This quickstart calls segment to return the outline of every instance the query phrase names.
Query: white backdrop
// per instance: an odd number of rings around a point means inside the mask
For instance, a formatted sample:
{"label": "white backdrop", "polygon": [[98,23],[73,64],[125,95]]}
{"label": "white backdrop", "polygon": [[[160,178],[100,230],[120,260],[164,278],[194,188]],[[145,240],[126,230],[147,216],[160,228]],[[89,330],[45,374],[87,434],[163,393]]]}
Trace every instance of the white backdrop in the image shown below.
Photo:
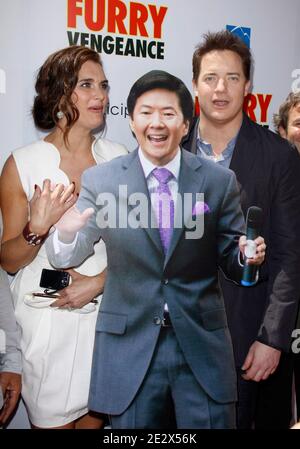
{"label": "white backdrop", "polygon": [[[253,0],[249,2],[242,0],[170,0],[140,0],[133,3],[127,0],[0,0],[0,169],[12,150],[35,140],[42,135],[34,127],[30,112],[34,94],[34,81],[37,70],[49,54],[69,44],[67,32],[76,33],[89,44],[92,35],[96,38],[108,36],[115,42],[116,37],[124,38],[124,48],[128,39],[132,39],[133,44],[140,39],[163,47],[165,59],[145,58],[103,53],[104,67],[111,86],[107,138],[124,143],[132,150],[136,145],[123,112],[130,86],[139,76],[151,69],[164,69],[182,78],[191,90],[191,61],[194,48],[204,32],[224,29],[228,25],[251,29],[250,44],[255,61],[252,102],[253,106],[252,117],[260,123],[271,125],[273,114],[292,88],[300,87],[300,56],[299,52],[300,32],[299,24],[300,14],[300,0],[278,0]],[[148,20],[136,30],[149,36],[134,36],[134,8],[137,3],[141,14],[148,14]],[[112,32],[113,22],[112,14],[115,6],[125,13],[119,34]],[[94,7],[92,22],[97,22],[104,18],[99,31],[90,30],[83,19],[90,6]],[[155,36],[150,4],[153,12],[162,13],[167,8],[164,18],[154,29],[162,32],[160,38]],[[11,427],[24,427],[28,425],[23,411],[19,411]],[[67,27],[72,18],[71,11],[77,8],[76,28]],[[270,100],[268,107],[262,110],[260,103]]]}

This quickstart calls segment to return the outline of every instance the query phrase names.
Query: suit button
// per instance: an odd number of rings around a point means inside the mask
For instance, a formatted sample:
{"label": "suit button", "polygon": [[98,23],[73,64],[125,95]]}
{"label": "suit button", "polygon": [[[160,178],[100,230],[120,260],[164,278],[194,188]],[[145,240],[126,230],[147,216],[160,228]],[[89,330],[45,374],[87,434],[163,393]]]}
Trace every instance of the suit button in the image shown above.
{"label": "suit button", "polygon": [[161,325],[161,321],[160,317],[156,316],[155,316],[153,320],[154,324],[157,325]]}
{"label": "suit button", "polygon": [[165,278],[167,279],[163,279],[164,286],[165,284],[166,286],[169,282],[169,279]]}

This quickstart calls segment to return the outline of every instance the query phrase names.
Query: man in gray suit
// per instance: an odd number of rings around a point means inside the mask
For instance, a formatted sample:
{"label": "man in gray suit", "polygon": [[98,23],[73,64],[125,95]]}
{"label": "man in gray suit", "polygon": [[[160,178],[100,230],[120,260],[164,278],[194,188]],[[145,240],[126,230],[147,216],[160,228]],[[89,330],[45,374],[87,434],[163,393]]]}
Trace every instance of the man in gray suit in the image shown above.
{"label": "man in gray suit", "polygon": [[[193,102],[189,91],[181,80],[163,71],[151,71],[137,80],[130,91],[127,102],[131,126],[140,146],[132,153],[88,170],[83,175],[81,192],[76,209],[64,215],[57,225],[57,231],[47,241],[49,257],[55,266],[76,266],[93,251],[93,243],[101,237],[106,244],[108,260],[106,284],[97,322],[89,402],[89,409],[109,414],[113,428],[235,428],[236,380],[232,349],[222,297],[218,284],[218,265],[227,276],[237,282],[241,279],[242,266],[239,262],[239,250],[245,246],[244,227],[235,176],[232,172],[180,149],[181,139],[188,131],[193,111]],[[264,260],[265,243],[260,236],[252,263],[259,264]],[[89,208],[95,209],[96,213],[87,221]]]}

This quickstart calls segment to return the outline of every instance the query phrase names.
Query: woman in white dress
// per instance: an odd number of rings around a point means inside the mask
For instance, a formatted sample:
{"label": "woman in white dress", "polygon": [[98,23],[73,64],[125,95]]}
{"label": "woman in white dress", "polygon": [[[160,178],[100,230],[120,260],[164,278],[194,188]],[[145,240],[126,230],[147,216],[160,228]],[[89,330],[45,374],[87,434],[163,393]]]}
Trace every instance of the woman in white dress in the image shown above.
{"label": "woman in white dress", "polygon": [[5,164],[1,178],[1,206],[3,217],[3,232],[1,264],[8,273],[15,274],[12,285],[16,316],[22,330],[21,344],[23,368],[22,395],[33,427],[50,428],[99,428],[103,425],[101,417],[89,412],[87,406],[95,327],[98,307],[94,299],[99,298],[104,286],[106,259],[105,247],[102,241],[95,245],[95,254],[74,270],[68,270],[73,283],[59,292],[59,299],[36,297],[30,293],[43,291],[39,286],[42,268],[54,269],[49,264],[43,244],[51,227],[58,219],[43,205],[46,197],[55,194],[59,197],[64,185],[75,183],[74,203],[79,190],[82,171],[94,165],[127,153],[126,147],[101,138],[96,140],[91,131],[104,126],[104,115],[108,100],[108,85],[98,53],[85,47],[72,46],[52,54],[41,67],[37,77],[33,115],[36,126],[42,129],[51,131],[44,139],[14,151]]}

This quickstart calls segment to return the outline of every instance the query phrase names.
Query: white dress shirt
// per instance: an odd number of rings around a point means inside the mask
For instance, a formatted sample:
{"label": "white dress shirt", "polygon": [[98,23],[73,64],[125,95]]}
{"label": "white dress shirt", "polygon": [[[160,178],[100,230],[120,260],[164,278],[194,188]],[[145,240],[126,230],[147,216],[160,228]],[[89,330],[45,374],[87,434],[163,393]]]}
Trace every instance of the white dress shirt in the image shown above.
{"label": "white dress shirt", "polygon": [[138,153],[139,157],[144,173],[147,184],[150,197],[152,202],[152,193],[155,193],[159,184],[158,180],[155,177],[152,172],[156,168],[165,168],[169,170],[173,175],[168,184],[174,203],[174,211],[176,211],[176,207],[178,188],[178,181],[180,169],[181,155],[180,148],[175,157],[169,162],[163,166],[159,166],[154,164],[148,159],[145,156],[140,147]]}

